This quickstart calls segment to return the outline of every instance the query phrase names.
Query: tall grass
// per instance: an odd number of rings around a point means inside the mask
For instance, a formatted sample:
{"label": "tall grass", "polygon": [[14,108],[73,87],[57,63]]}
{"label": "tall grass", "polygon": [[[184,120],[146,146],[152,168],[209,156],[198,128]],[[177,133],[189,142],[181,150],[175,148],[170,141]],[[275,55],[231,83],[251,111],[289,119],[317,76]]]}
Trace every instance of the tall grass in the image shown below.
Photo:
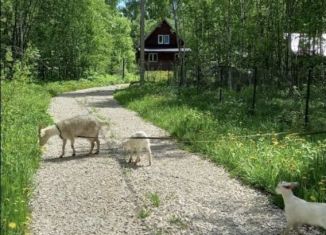
{"label": "tall grass", "polygon": [[115,75],[99,75],[95,77],[90,77],[89,79],[71,80],[65,81],[45,82],[41,83],[49,92],[52,96],[55,96],[61,93],[75,90],[80,89],[84,89],[92,87],[108,86],[109,85],[124,83],[128,83],[137,79],[139,78],[133,74],[127,74],[124,80],[121,79],[121,76]]}
{"label": "tall grass", "polygon": [[23,234],[26,224],[29,220],[28,205],[28,199],[32,191],[31,184],[31,180],[34,173],[38,166],[40,151],[37,142],[37,127],[40,122],[49,123],[50,119],[46,112],[50,100],[50,96],[41,86],[18,82],[3,83],[2,82],[1,105],[1,203],[1,234]]}
{"label": "tall grass", "polygon": [[39,124],[48,124],[52,122],[51,118],[46,112],[52,96],[65,92],[80,89],[107,85],[125,82],[136,79],[130,75],[127,79],[123,81],[117,76],[109,76],[99,76],[94,79],[73,81],[54,82],[34,84],[25,78],[19,78],[15,81],[7,82],[1,81],[1,186],[1,222],[0,233],[8,235],[19,234],[24,234],[27,229],[27,225],[30,220],[30,215],[28,205],[29,198],[33,190],[32,185],[32,177],[38,167],[41,154],[37,141],[37,128]]}
{"label": "tall grass", "polygon": [[[218,164],[226,166],[233,175],[239,177],[245,182],[273,194],[275,186],[279,180],[295,180],[301,184],[298,194],[311,201],[326,201],[326,135],[312,137],[308,136],[302,137],[295,135],[289,135],[281,136],[277,135],[250,137],[243,136],[259,133],[286,131],[301,131],[297,118],[283,121],[283,112],[297,109],[298,102],[291,102],[281,98],[282,94],[273,94],[274,98],[260,97],[255,115],[251,115],[247,112],[250,105],[250,91],[245,91],[241,94],[232,93],[226,93],[223,102],[219,102],[217,92],[213,91],[198,93],[190,88],[177,91],[160,85],[149,85],[142,88],[134,87],[118,92],[115,96],[120,103],[138,112],[145,118],[167,130],[175,137],[185,142],[185,147],[205,154]],[[273,197],[274,201],[282,207],[280,197]],[[323,124],[316,122],[316,129],[320,128]],[[314,120],[324,120],[325,116],[319,117]],[[282,102],[273,103],[276,99],[281,99]],[[309,127],[314,130],[314,125]]]}

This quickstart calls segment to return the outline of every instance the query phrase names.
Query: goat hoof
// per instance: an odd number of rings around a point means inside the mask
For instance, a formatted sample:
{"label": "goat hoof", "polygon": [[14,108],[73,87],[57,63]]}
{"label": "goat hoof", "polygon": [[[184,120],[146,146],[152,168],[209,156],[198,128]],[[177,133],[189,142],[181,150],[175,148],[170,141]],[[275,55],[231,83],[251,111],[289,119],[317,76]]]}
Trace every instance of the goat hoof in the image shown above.
{"label": "goat hoof", "polygon": [[72,156],[76,156],[75,152],[74,154],[73,152]]}
{"label": "goat hoof", "polygon": [[95,154],[99,154],[99,151],[96,151]]}

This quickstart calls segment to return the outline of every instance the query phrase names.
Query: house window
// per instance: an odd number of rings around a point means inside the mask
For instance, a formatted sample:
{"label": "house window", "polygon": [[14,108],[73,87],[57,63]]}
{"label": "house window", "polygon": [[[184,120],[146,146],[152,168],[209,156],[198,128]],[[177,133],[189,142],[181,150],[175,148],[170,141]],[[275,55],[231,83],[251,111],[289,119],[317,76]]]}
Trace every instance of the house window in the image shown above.
{"label": "house window", "polygon": [[163,35],[158,35],[158,44],[163,44]]}
{"label": "house window", "polygon": [[164,43],[165,44],[170,44],[170,35],[164,35],[163,37],[164,41],[163,39]]}
{"label": "house window", "polygon": [[158,35],[158,44],[170,44],[170,35]]}
{"label": "house window", "polygon": [[157,62],[158,60],[158,54],[156,53],[149,53],[149,57],[147,58],[149,58],[149,62]]}

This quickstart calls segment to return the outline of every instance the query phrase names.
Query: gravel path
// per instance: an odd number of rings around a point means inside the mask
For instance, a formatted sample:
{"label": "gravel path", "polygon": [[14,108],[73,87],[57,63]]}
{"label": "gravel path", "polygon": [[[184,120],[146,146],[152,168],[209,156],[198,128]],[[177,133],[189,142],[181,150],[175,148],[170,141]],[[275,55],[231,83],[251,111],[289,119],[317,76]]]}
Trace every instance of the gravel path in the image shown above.
{"label": "gravel path", "polygon": [[[143,158],[138,167],[131,167],[126,163],[125,158],[119,147],[122,140],[138,130],[143,130],[151,136],[167,135],[164,131],[141,119],[136,113],[123,108],[113,99],[113,92],[118,86],[90,89],[64,94],[53,99],[49,111],[55,121],[81,114],[93,113],[110,121],[109,130],[105,129],[101,137],[101,150],[99,155],[86,155],[90,144],[81,138],[76,141],[77,157],[71,157],[70,144],[67,144],[65,157],[60,159],[61,141],[58,137],[54,137],[48,142],[40,168],[35,177],[35,190],[30,205],[32,213],[31,233],[35,235],[136,234],[233,234],[239,235],[278,234],[285,226],[285,219],[282,211],[269,203],[266,196],[259,192],[241,184],[238,180],[234,179],[222,168],[194,154],[180,150],[174,142],[157,140],[152,141],[153,163],[151,167],[147,166],[148,162]],[[305,234],[319,234],[311,231]]]}

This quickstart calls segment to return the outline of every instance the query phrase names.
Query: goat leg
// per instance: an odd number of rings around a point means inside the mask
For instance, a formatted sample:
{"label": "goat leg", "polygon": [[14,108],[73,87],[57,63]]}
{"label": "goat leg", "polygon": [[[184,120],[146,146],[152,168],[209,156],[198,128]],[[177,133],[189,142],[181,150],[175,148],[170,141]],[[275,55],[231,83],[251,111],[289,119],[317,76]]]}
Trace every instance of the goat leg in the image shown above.
{"label": "goat leg", "polygon": [[76,152],[74,146],[74,138],[72,138],[71,140],[70,138],[71,146],[71,147],[73,151],[72,157],[73,156],[77,155],[76,154]]}
{"label": "goat leg", "polygon": [[62,152],[62,154],[58,157],[61,158],[64,156],[65,152],[65,148],[67,140],[65,139],[63,139]]}
{"label": "goat leg", "polygon": [[91,148],[89,152],[89,154],[92,154],[93,148],[94,150],[94,145],[95,145],[94,141],[90,140],[91,144]]}
{"label": "goat leg", "polygon": [[98,154],[100,149],[100,142],[98,138],[96,138],[95,141],[97,146],[97,150],[96,150],[95,154]]}
{"label": "goat leg", "polygon": [[135,164],[136,166],[139,161],[140,163],[140,156],[141,155],[137,154],[137,158],[136,159]]}
{"label": "goat leg", "polygon": [[146,149],[147,151],[149,163],[149,166],[151,166],[152,162],[152,155],[150,147],[147,147]]}
{"label": "goat leg", "polygon": [[132,155],[129,155],[129,158],[128,163],[131,163],[132,161]]}

